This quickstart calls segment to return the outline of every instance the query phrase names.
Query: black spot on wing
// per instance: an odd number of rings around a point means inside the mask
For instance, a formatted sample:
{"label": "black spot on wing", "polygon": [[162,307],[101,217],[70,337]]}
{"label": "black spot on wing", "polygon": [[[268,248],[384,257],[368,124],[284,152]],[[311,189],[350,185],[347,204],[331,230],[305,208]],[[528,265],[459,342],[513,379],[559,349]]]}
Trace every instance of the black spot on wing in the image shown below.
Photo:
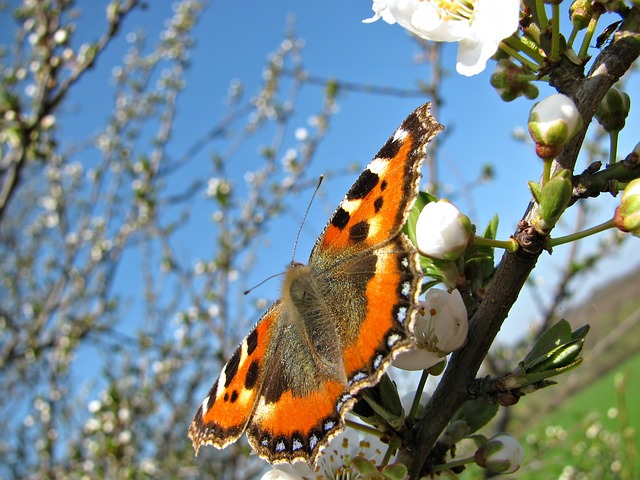
{"label": "black spot on wing", "polygon": [[387,180],[383,180],[381,183],[380,188],[381,192],[385,192],[383,191],[387,188],[388,182],[387,184]]}
{"label": "black spot on wing", "polygon": [[234,389],[231,395],[230,400],[231,403],[235,403],[238,397],[238,392],[235,390]]}
{"label": "black spot on wing", "polygon": [[349,236],[350,240],[356,243],[363,241],[368,237],[369,231],[370,226],[367,220],[363,220],[352,226],[349,230]]}
{"label": "black spot on wing", "polygon": [[341,207],[340,206],[335,213],[331,220],[331,224],[342,231],[348,223],[350,219],[350,214]]}
{"label": "black spot on wing", "polygon": [[251,363],[248,369],[247,374],[244,385],[246,389],[252,389],[255,385],[257,381],[259,372],[259,365],[255,360],[251,362]]}
{"label": "black spot on wing", "polygon": [[374,207],[375,213],[379,213],[382,208],[384,201],[383,197],[379,197],[375,200],[374,205]]}
{"label": "black spot on wing", "polygon": [[229,361],[225,367],[224,371],[225,375],[225,387],[228,387],[233,379],[237,373],[239,365],[241,354],[241,346],[236,349],[236,350]]}
{"label": "black spot on wing", "polygon": [[346,196],[348,200],[364,199],[368,195],[379,182],[379,176],[368,169],[365,169],[350,189]]}
{"label": "black spot on wing", "polygon": [[248,355],[250,355],[254,352],[257,347],[258,343],[258,333],[257,329],[254,329],[249,335],[246,340],[247,344],[247,351]]}
{"label": "black spot on wing", "polygon": [[380,150],[376,156],[377,158],[390,159],[395,157],[398,153],[402,144],[402,140],[394,140],[395,134],[394,137],[390,138],[384,146]]}
{"label": "black spot on wing", "polygon": [[207,410],[211,409],[216,399],[216,394],[218,386],[218,380],[216,380],[216,381],[213,385],[209,391],[208,395],[208,399]]}

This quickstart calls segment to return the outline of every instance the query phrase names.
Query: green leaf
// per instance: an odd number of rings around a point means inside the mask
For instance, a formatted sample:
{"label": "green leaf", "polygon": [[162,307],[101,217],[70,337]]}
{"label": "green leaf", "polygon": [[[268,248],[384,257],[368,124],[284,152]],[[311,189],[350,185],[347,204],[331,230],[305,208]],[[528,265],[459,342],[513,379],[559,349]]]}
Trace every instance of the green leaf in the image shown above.
{"label": "green leaf", "polygon": [[403,464],[397,463],[395,464],[387,465],[382,469],[382,473],[384,477],[390,480],[401,480],[407,477],[408,473],[408,468]]}
{"label": "green leaf", "polygon": [[466,436],[478,430],[487,424],[497,413],[499,409],[499,404],[490,404],[484,399],[479,398],[464,403],[462,407],[458,411],[451,420],[450,425],[451,425],[456,421],[464,421],[468,427],[468,432],[464,435]]}
{"label": "green leaf", "polygon": [[540,201],[542,190],[541,186],[537,182],[529,181],[528,184],[529,187],[533,197],[539,205]]}
{"label": "green leaf", "polygon": [[[472,245],[465,254],[465,275],[469,282],[474,293],[480,292],[478,290],[484,289],[493,276],[495,271],[494,258],[494,248],[487,246],[478,246]],[[481,236],[493,240],[496,238],[499,219],[496,214],[492,219]]]}
{"label": "green leaf", "polygon": [[385,374],[381,378],[380,382],[374,387],[365,389],[360,393],[362,397],[376,414],[387,423],[395,430],[401,429],[404,424],[404,412],[396,386],[389,376]]}
{"label": "green leaf", "polygon": [[525,369],[529,369],[536,359],[543,356],[561,344],[571,341],[572,337],[571,326],[564,318],[546,330],[540,337],[522,362]]}

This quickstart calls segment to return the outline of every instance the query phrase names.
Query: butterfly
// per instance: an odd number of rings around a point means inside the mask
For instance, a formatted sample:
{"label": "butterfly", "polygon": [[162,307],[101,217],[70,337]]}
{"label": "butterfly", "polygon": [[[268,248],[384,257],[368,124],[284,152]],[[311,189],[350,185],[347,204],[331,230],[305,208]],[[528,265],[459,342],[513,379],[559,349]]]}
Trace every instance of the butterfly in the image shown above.
{"label": "butterfly", "polygon": [[196,412],[188,433],[197,454],[201,445],[211,445],[221,449],[234,442],[246,431],[249,443],[259,456],[272,463],[305,461],[314,465],[323,447],[344,428],[344,416],[354,404],[358,392],[377,383],[396,354],[411,348],[411,337],[422,276],[417,250],[401,230],[417,197],[422,164],[427,143],[444,128],[433,119],[428,102],[407,117],[353,184],[317,240],[306,265],[293,262],[286,270],[280,299],[270,307],[232,355]]}

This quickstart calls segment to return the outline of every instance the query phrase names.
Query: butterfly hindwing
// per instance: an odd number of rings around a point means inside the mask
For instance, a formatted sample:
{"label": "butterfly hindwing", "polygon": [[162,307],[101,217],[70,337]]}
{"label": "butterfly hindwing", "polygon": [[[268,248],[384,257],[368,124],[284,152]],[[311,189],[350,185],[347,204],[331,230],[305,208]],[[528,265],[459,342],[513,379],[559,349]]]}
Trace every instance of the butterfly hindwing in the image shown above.
{"label": "butterfly hindwing", "polygon": [[202,403],[195,416],[189,429],[189,435],[197,452],[201,445],[209,444],[221,449],[235,441],[242,435],[251,417],[264,381],[265,363],[270,361],[269,349],[272,343],[272,336],[281,311],[281,302],[276,302],[266,312],[253,330],[236,349]]}

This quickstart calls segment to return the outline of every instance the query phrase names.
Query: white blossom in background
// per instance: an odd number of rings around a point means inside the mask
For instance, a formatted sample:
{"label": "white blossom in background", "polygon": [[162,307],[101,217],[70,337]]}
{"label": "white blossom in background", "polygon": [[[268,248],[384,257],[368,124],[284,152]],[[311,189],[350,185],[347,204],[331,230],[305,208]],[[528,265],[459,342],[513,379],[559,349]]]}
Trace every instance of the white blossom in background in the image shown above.
{"label": "white blossom in background", "polygon": [[415,344],[415,349],[401,353],[392,361],[395,367],[405,370],[420,370],[427,369],[437,364],[449,353],[459,349],[466,344],[468,329],[467,311],[460,293],[457,289],[450,293],[440,289],[432,288],[426,292],[425,300],[420,302],[419,313],[415,323],[413,340]]}
{"label": "white blossom in background", "polygon": [[417,248],[423,255],[442,260],[456,260],[466,249],[472,236],[472,226],[468,217],[463,214],[452,204],[446,200],[440,200],[436,202],[427,203],[421,212],[416,224],[416,236]]}
{"label": "white blossom in background", "polygon": [[396,23],[417,36],[431,41],[446,42],[459,42],[456,69],[458,73],[467,76],[476,75],[484,70],[488,59],[496,52],[501,41],[514,33],[518,28],[520,9],[520,0],[373,0],[374,17],[363,21],[369,24],[381,18],[390,25]]}

